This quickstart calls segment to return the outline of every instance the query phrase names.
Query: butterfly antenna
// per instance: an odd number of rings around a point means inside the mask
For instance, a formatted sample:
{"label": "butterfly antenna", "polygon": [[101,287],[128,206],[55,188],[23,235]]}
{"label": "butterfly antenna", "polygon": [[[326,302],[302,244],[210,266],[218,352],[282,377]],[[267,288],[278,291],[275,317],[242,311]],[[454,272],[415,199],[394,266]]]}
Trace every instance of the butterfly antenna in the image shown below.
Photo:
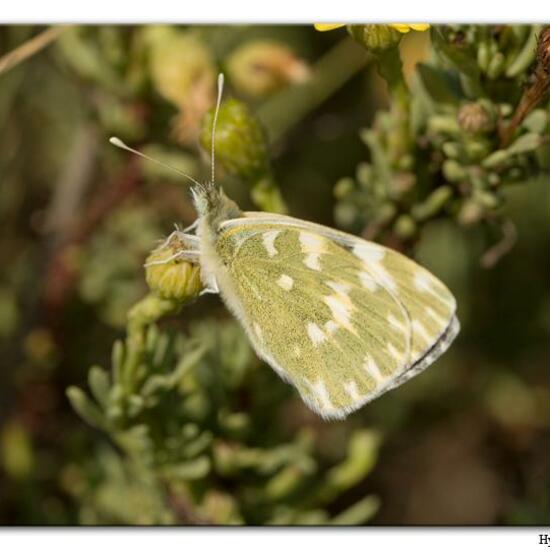
{"label": "butterfly antenna", "polygon": [[130,152],[140,157],[157,164],[163,167],[171,170],[179,174],[193,183],[200,186],[200,183],[192,177],[180,170],[166,163],[162,162],[147,155],[137,150],[126,145],[123,141],[116,137],[109,138],[109,142],[113,145],[122,149]]}
{"label": "butterfly antenna", "polygon": [[212,135],[211,158],[211,180],[213,184],[215,181],[215,135],[218,116],[220,108],[223,91],[224,79],[223,73],[218,74],[217,99],[214,115],[212,129]]}

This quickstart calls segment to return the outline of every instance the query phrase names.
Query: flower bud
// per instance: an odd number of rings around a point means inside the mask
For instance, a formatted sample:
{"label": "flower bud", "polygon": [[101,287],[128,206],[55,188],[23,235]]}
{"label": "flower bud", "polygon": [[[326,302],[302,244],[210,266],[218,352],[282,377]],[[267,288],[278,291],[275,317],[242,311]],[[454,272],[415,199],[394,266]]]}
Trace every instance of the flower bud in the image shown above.
{"label": "flower bud", "polygon": [[275,41],[268,41],[258,40],[249,42],[236,49],[227,60],[227,71],[232,83],[238,91],[253,97],[262,97],[277,91],[288,84],[297,83],[302,83],[308,80],[311,74],[311,70],[307,64],[295,56],[291,49],[282,44]]}
{"label": "flower bud", "polygon": [[178,253],[185,251],[188,247],[177,233],[173,233],[163,244],[152,252],[148,257],[145,264],[146,280],[151,290],[163,298],[180,302],[187,302],[196,299],[203,287],[200,275],[200,268],[198,264],[193,263],[182,257],[177,257]]}
{"label": "flower bud", "polygon": [[372,24],[366,25],[352,25],[348,26],[348,30],[351,36],[360,44],[369,50],[375,53],[381,51],[397,46],[402,38],[403,33],[389,25]]}
{"label": "flower bud", "polygon": [[[249,185],[254,185],[260,179],[268,174],[270,170],[266,138],[260,122],[243,102],[233,99],[229,99],[222,104],[219,111],[216,134],[216,160],[228,174],[239,178]],[[205,150],[210,151],[212,143],[212,135],[213,111],[210,111],[203,120],[200,138],[200,143]]]}
{"label": "flower bud", "polygon": [[145,36],[149,49],[149,62],[151,79],[156,92],[167,101],[177,107],[180,113],[175,122],[175,130],[177,139],[184,143],[192,142],[196,139],[204,113],[211,107],[215,99],[217,69],[210,51],[196,35],[189,32],[182,32],[172,27],[155,25],[145,29]]}
{"label": "flower bud", "polygon": [[457,120],[459,125],[464,131],[472,133],[487,133],[492,131],[495,126],[495,120],[493,115],[487,105],[480,101],[467,103],[461,106],[457,115]]}
{"label": "flower bud", "polygon": [[401,214],[396,220],[393,226],[394,231],[400,238],[404,239],[408,239],[412,238],[415,234],[417,230],[417,226],[415,220],[410,216],[406,214]]}

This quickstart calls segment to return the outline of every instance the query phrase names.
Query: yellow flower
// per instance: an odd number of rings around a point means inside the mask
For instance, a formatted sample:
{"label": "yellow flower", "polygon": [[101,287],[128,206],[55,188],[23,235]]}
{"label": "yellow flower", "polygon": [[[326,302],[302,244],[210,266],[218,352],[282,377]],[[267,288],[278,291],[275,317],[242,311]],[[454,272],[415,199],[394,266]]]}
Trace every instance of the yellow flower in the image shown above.
{"label": "yellow flower", "polygon": [[[422,32],[428,30],[430,26],[429,24],[389,24],[389,26],[401,33],[407,33],[413,30]],[[346,26],[346,24],[327,24],[321,23],[319,24],[315,24],[314,27],[317,31],[323,32],[332,30]]]}
{"label": "yellow flower", "polygon": [[332,30],[343,27],[346,25],[344,24],[327,24],[322,23],[318,24],[314,24],[314,28],[318,31],[323,32]]}
{"label": "yellow flower", "polygon": [[430,26],[429,24],[390,24],[389,26],[393,28],[402,33],[407,33],[411,30],[422,32],[428,30]]}

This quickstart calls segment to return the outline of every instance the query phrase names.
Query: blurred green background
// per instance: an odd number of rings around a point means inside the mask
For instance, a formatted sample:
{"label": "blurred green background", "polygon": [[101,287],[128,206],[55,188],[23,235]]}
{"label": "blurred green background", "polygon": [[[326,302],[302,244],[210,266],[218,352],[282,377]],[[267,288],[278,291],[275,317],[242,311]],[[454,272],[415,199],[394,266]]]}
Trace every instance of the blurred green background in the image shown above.
{"label": "blurred green background", "polygon": [[[102,386],[108,406],[116,396],[92,364],[110,369],[113,343],[126,337],[128,310],[148,292],[142,265],[147,255],[175,224],[188,225],[195,219],[187,184],[180,177],[111,147],[107,140],[112,134],[200,179],[209,177],[209,158],[199,145],[201,125],[215,98],[215,76],[220,69],[227,75],[226,95],[243,103],[265,130],[270,160],[268,194],[221,162],[219,179],[244,210],[270,206],[279,195],[292,215],[359,233],[383,207],[372,203],[377,187],[362,186],[361,170],[377,165],[372,140],[364,142],[365,128],[381,131],[380,115],[399,101],[376,71],[377,54],[348,37],[344,29],[318,33],[312,26],[110,27],[66,28],[39,52],[0,72],[0,429],[0,523],[6,525],[212,523],[469,524],[498,525],[549,524],[550,513],[550,187],[545,165],[547,99],[537,106],[538,119],[522,130],[542,136],[535,150],[525,149],[509,182],[499,171],[498,202],[466,224],[461,189],[442,167],[455,153],[434,128],[434,116],[456,118],[456,108],[478,98],[455,67],[434,58],[435,31],[406,33],[400,44],[406,79],[416,98],[414,64],[420,59],[446,74],[423,84],[429,91],[447,81],[456,98],[434,93],[406,145],[411,165],[387,164],[388,174],[413,174],[421,196],[391,195],[391,224],[367,235],[415,256],[443,280],[457,297],[462,331],[450,350],[422,375],[377,400],[343,422],[325,423],[305,408],[294,391],[255,358],[241,332],[217,297],[207,296],[159,322],[148,341],[151,357],[165,351],[162,359],[145,360],[140,384],[162,371],[162,396],[148,401],[135,389],[121,412],[105,406],[105,419],[84,423],[65,396],[69,385],[85,388]],[[505,40],[503,28],[464,29],[443,30],[453,48],[462,35],[480,68],[480,42],[493,44],[511,67],[531,35],[527,25]],[[483,97],[512,111],[533,79],[535,44],[529,45],[533,54],[519,71],[482,72]],[[446,185],[450,181],[452,199],[436,215],[417,218],[411,233],[409,212],[433,189]],[[491,268],[482,266],[481,258],[499,239],[494,219],[515,230],[516,242]],[[43,27],[0,27],[0,56],[44,32]],[[487,156],[496,148],[496,134],[486,134]],[[187,358],[181,378],[168,377]]]}

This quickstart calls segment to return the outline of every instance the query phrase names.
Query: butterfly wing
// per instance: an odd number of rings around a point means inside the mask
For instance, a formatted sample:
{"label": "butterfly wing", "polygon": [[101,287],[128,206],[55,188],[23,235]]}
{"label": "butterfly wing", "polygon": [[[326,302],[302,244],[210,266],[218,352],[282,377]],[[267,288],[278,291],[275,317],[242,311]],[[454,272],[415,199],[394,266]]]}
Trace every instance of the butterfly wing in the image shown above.
{"label": "butterfly wing", "polygon": [[325,227],[282,216],[272,217],[252,217],[223,223],[214,246],[219,265],[215,274],[221,295],[243,325],[258,355],[267,362],[286,380],[295,386],[306,403],[318,413],[327,418],[341,418],[420,371],[445,350],[456,333],[454,299],[446,287],[428,272],[404,256],[380,246]]}

